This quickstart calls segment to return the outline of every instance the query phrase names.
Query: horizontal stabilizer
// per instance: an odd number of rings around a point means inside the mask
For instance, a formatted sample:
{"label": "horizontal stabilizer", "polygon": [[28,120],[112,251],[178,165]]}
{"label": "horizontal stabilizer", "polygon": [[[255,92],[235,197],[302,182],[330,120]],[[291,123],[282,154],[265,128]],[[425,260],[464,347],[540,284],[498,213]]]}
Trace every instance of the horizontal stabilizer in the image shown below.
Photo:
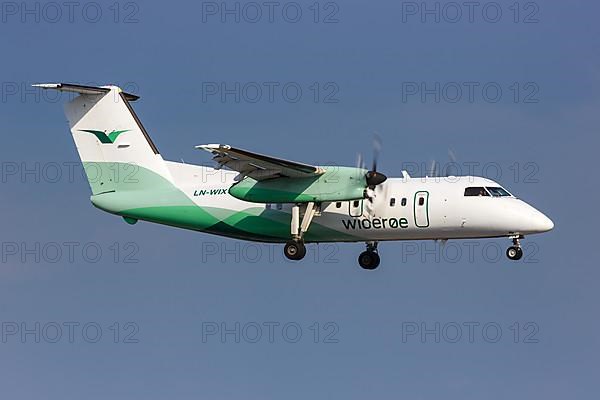
{"label": "horizontal stabilizer", "polygon": [[[99,87],[95,86],[88,86],[75,84],[59,83],[44,83],[40,84],[33,84],[32,87],[38,87],[44,89],[52,89],[60,91],[71,92],[87,95],[105,94],[109,92],[113,86],[103,86]],[[123,92],[119,89],[127,101],[135,101],[139,99],[139,96],[128,93]]]}

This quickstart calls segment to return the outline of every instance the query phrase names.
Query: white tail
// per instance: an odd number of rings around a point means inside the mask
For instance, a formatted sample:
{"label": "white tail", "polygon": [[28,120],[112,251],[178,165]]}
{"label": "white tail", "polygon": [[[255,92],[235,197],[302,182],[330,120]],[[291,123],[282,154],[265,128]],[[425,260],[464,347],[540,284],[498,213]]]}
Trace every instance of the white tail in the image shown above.
{"label": "white tail", "polygon": [[85,169],[93,195],[120,190],[130,190],[143,189],[145,183],[139,179],[149,174],[137,172],[141,169],[157,174],[170,181],[171,177],[165,162],[129,103],[139,97],[123,92],[119,87],[113,86],[96,87],[66,84],[42,84],[33,86],[78,93],[77,97],[65,105],[65,111],[78,152]]}

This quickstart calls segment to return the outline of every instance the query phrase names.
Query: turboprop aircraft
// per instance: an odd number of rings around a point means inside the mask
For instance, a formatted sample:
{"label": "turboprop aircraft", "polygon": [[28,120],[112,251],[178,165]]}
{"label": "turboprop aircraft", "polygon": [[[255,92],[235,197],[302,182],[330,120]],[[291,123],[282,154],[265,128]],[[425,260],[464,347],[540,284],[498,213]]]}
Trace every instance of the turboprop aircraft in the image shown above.
{"label": "turboprop aircraft", "polygon": [[506,253],[510,260],[518,260],[524,255],[519,241],[526,235],[553,230],[553,222],[542,213],[510,193],[498,183],[482,177],[463,176],[450,179],[430,178],[412,178],[404,171],[402,177],[388,178],[378,170],[375,160],[372,168],[310,165],[260,154],[223,144],[203,144],[195,147],[212,154],[216,168],[164,160],[131,106],[138,96],[126,93],[116,86],[99,87],[54,83],[33,85],[41,88],[77,93],[76,97],[65,105],[65,111],[73,138],[92,191],[91,202],[97,208],[122,217],[129,225],[141,220],[244,240],[283,243],[285,257],[294,260],[301,260],[306,254],[305,243],[336,242],[366,242],[366,249],[358,258],[359,265],[366,269],[376,269],[380,263],[377,244],[381,241],[408,240],[437,240],[506,237],[513,241]]}

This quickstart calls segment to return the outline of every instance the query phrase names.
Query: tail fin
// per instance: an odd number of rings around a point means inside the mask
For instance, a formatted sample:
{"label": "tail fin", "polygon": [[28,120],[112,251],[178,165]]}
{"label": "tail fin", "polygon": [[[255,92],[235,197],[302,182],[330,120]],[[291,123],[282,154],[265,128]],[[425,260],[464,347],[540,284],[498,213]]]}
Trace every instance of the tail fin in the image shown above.
{"label": "tail fin", "polygon": [[[172,180],[168,169],[158,150],[132,108],[129,102],[137,100],[138,96],[125,93],[119,88],[115,86],[94,87],[60,83],[58,84],[39,84],[34,86],[49,89],[78,93],[79,95],[65,105],[65,113],[68,119],[72,135],[89,181],[93,195],[118,191],[142,189],[151,182],[141,182],[140,177],[157,174],[169,181]],[[155,174],[138,173],[140,169],[149,170]]]}

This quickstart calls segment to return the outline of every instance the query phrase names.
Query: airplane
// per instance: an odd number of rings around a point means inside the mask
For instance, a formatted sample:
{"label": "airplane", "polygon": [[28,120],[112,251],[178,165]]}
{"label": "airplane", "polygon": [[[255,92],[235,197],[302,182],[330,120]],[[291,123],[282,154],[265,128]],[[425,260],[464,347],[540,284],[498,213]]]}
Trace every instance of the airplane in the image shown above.
{"label": "airplane", "polygon": [[32,85],[43,89],[77,93],[64,107],[73,138],[91,188],[91,203],[101,210],[121,217],[131,225],[140,220],[243,240],[284,244],[283,253],[290,260],[301,260],[306,254],[306,243],[339,242],[365,242],[366,248],[358,257],[359,266],[367,270],[375,270],[380,264],[378,243],[384,241],[407,240],[439,240],[444,242],[451,239],[509,238],[513,242],[505,253],[510,260],[519,260],[524,256],[520,240],[526,236],[553,230],[554,223],[541,212],[513,195],[498,183],[482,177],[464,176],[441,179],[437,177],[412,178],[403,170],[403,177],[389,178],[378,170],[375,156],[372,168],[336,166],[316,166],[260,154],[224,144],[203,144],[195,147],[210,153],[216,165],[211,167],[164,160],[130,104],[140,97],[125,92],[117,86],[87,86],[63,83],[48,83]]}

